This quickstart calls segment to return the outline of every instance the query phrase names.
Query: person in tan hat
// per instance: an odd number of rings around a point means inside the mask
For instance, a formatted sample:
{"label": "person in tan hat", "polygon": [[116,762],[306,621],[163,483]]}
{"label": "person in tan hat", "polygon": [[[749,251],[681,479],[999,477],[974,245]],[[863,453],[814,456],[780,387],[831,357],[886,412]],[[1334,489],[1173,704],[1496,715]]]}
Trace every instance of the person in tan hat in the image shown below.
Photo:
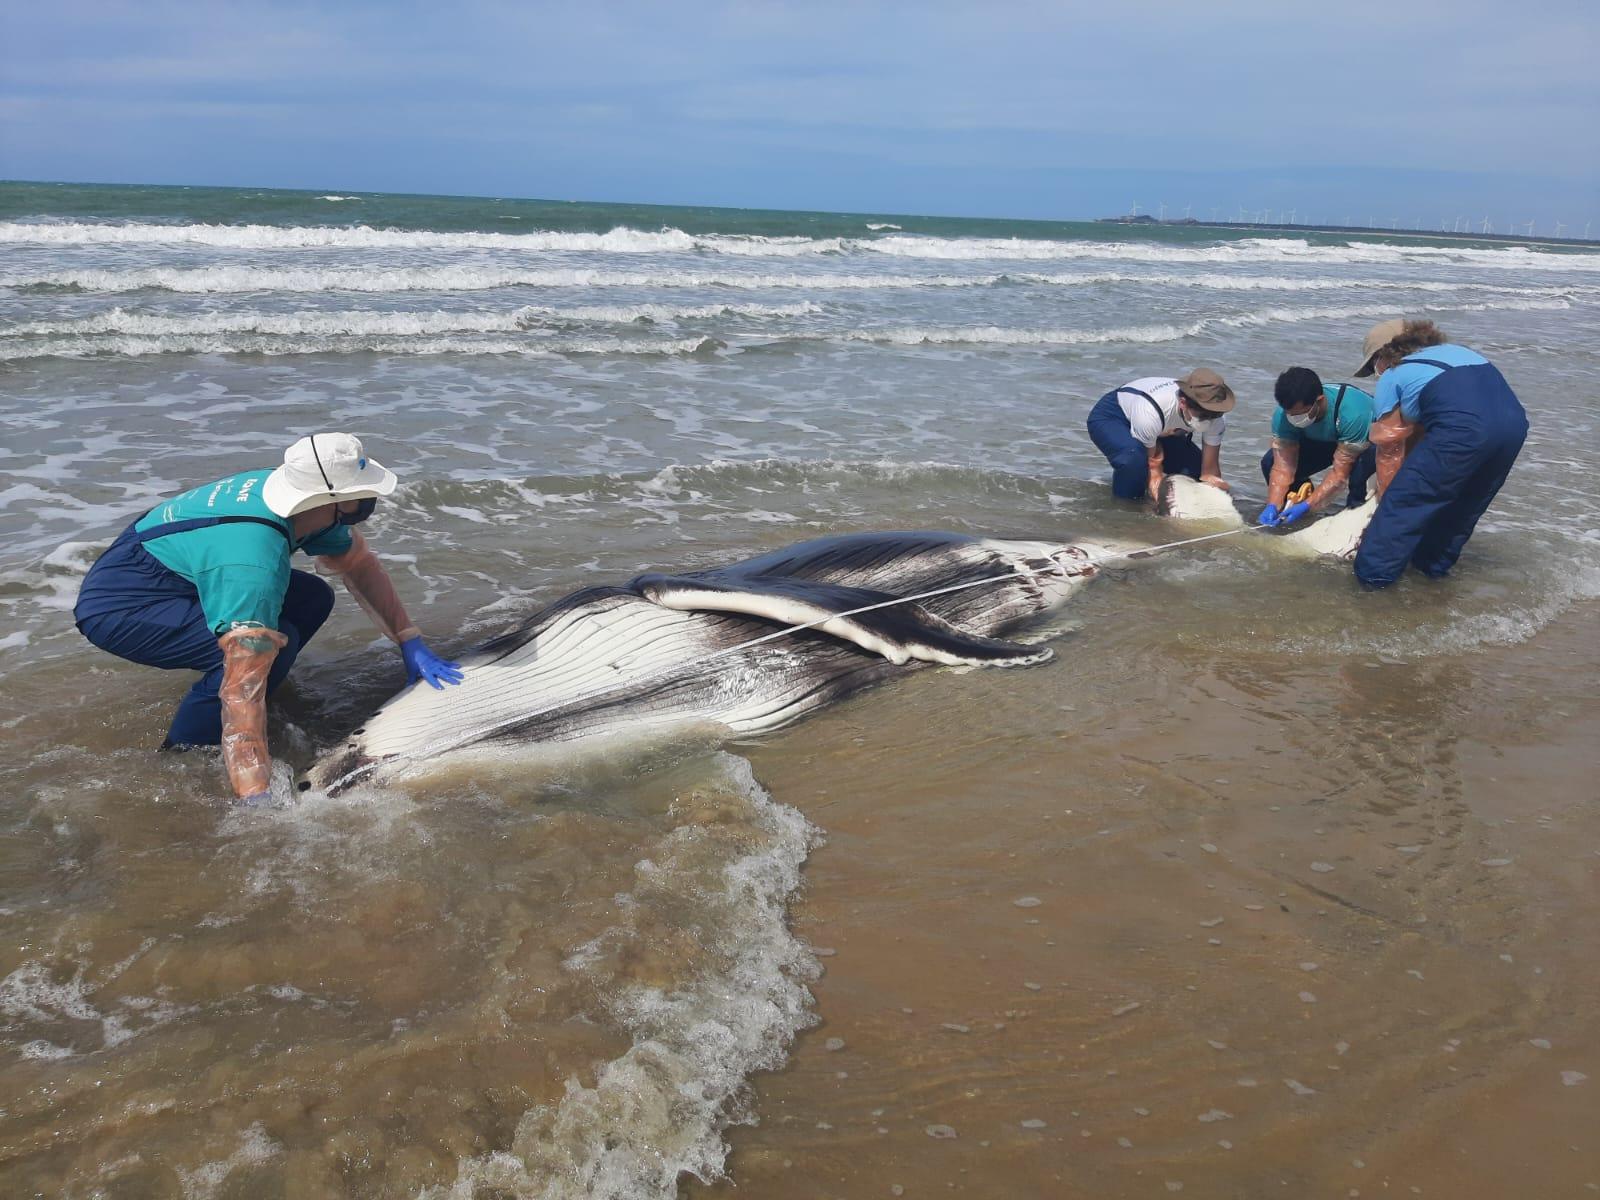
{"label": "person in tan hat", "polygon": [[[1228,491],[1220,471],[1220,447],[1226,427],[1225,414],[1235,407],[1236,397],[1219,373],[1200,367],[1182,378],[1152,377],[1138,379],[1106,394],[1093,406],[1086,424],[1092,441],[1111,463],[1113,495],[1123,499],[1155,498],[1166,474],[1182,474]],[[1200,446],[1195,445],[1194,434],[1200,435]]]}
{"label": "person in tan hat", "polygon": [[437,689],[461,681],[460,667],[433,656],[406,612],[387,573],[355,527],[372,515],[378,499],[395,491],[395,475],[366,455],[359,439],[347,433],[319,433],[295,441],[277,469],[242,472],[192,489],[151,510],[131,524],[88,571],[75,606],[76,627],[95,645],[129,661],[169,669],[193,669],[203,673],[180,704],[162,748],[220,744],[234,792],[246,802],[259,803],[268,798],[271,766],[266,739],[266,697],[287,675],[298,653],[324,623],[335,599],[326,582],[289,566],[296,550],[314,557],[319,573],[338,575],[379,629],[400,647],[410,681],[424,680]]}
{"label": "person in tan hat", "polygon": [[1522,405],[1498,369],[1474,351],[1453,343],[1430,320],[1397,318],[1374,325],[1364,340],[1358,377],[1378,376],[1370,438],[1376,449],[1376,481],[1380,502],[1355,557],[1354,570],[1364,587],[1381,588],[1398,580],[1409,563],[1433,578],[1445,575],[1453,567],[1479,520],[1507,478],[1525,440],[1529,424]]}

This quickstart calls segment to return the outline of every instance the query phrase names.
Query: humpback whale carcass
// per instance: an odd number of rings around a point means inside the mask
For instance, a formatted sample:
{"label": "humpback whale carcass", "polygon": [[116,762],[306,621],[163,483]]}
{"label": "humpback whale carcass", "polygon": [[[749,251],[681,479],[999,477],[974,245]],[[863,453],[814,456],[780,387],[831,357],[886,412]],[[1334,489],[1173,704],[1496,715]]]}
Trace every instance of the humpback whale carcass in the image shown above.
{"label": "humpback whale carcass", "polygon": [[874,682],[925,665],[1027,665],[1050,658],[1049,648],[1003,640],[996,636],[1062,604],[1118,553],[1110,546],[987,539],[951,533],[859,533],[812,540],[720,568],[673,575],[644,573],[625,586],[592,587],[573,593],[460,659],[465,679],[443,692],[415,686],[391,698],[347,739],[318,759],[299,786],[335,793],[356,783],[396,776],[452,750],[494,743],[546,743],[674,725],[712,724],[740,734],[773,730]]}

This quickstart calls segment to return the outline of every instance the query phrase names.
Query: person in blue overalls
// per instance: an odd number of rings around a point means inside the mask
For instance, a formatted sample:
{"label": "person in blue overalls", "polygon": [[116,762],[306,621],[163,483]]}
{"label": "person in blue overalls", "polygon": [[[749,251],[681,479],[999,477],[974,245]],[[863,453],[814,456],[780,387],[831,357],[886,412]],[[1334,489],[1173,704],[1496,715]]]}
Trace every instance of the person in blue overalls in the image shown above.
{"label": "person in blue overalls", "polygon": [[299,652],[325,622],[335,601],[332,589],[320,578],[289,566],[294,551],[314,556],[318,572],[338,576],[381,631],[400,647],[411,683],[421,679],[438,688],[461,681],[460,668],[432,654],[408,616],[387,573],[356,528],[396,486],[395,474],[365,455],[361,442],[349,433],[321,433],[302,438],[287,449],[281,467],[235,474],[183,493],[136,519],[94,563],[83,582],[74,612],[77,628],[96,646],[132,662],[167,669],[191,669],[204,673],[179,704],[162,748],[221,744],[229,779],[241,800],[259,804],[269,795],[271,766],[266,740],[266,696],[286,677]]}
{"label": "person in blue overalls", "polygon": [[1378,375],[1371,439],[1377,451],[1375,472],[1379,506],[1363,537],[1354,562],[1355,575],[1367,588],[1382,588],[1398,580],[1409,563],[1431,577],[1443,577],[1454,565],[1477,523],[1502,486],[1528,435],[1526,411],[1498,369],[1476,352],[1453,343],[1429,320],[1394,319],[1375,326],[1365,339],[1360,377]]}
{"label": "person in blue overalls", "polygon": [[[1373,413],[1372,396],[1348,384],[1325,385],[1315,371],[1304,367],[1290,367],[1277,378],[1274,393],[1278,406],[1271,421],[1272,445],[1260,462],[1268,487],[1268,502],[1259,519],[1262,525],[1288,525],[1310,512],[1325,509],[1340,490],[1347,488],[1346,506],[1355,508],[1366,501],[1367,484],[1375,468],[1375,452],[1368,439]],[[1317,472],[1327,472],[1308,497],[1283,508],[1289,493],[1300,490]]]}
{"label": "person in blue overalls", "polygon": [[[1225,414],[1235,406],[1235,395],[1218,373],[1200,367],[1181,379],[1154,377],[1138,379],[1101,397],[1086,419],[1089,436],[1113,467],[1112,493],[1120,499],[1156,498],[1166,474],[1182,474],[1228,491],[1221,476],[1220,449],[1226,427]],[[1194,444],[1195,433],[1200,434],[1201,446]]]}

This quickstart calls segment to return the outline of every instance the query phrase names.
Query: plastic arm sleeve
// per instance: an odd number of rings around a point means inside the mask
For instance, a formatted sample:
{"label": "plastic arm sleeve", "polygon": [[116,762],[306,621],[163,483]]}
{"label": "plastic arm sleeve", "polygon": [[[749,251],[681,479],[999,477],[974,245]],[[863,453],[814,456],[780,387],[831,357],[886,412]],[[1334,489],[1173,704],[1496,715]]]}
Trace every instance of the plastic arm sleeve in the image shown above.
{"label": "plastic arm sleeve", "polygon": [[318,573],[341,576],[346,588],[383,634],[397,644],[419,635],[419,630],[412,623],[387,572],[360,532],[355,531],[350,549],[343,554],[319,557],[315,563]]}
{"label": "plastic arm sleeve", "polygon": [[1365,449],[1364,445],[1359,448],[1341,444],[1335,448],[1331,465],[1309,499],[1310,506],[1313,511],[1320,511],[1326,504],[1331,496],[1346,485],[1355,463]]}
{"label": "plastic arm sleeve", "polygon": [[266,693],[268,678],[275,657],[288,638],[274,630],[254,624],[239,625],[219,637],[223,658],[223,680],[219,690],[222,720],[222,757],[235,794],[243,799],[269,790],[271,769],[266,732]]}
{"label": "plastic arm sleeve", "polygon": [[1375,448],[1375,479],[1377,495],[1381,497],[1404,461],[1408,450],[1408,442],[1418,427],[1406,420],[1397,408],[1370,425],[1369,440]]}
{"label": "plastic arm sleeve", "polygon": [[1272,442],[1273,460],[1268,486],[1268,503],[1275,506],[1282,506],[1292,485],[1298,467],[1299,443],[1275,438]]}

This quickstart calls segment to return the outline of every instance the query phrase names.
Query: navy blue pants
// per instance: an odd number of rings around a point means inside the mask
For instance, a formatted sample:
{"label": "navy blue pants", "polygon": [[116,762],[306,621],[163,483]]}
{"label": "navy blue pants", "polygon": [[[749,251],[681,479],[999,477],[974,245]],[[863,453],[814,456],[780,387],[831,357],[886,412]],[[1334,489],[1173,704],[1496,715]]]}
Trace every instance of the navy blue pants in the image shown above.
{"label": "navy blue pants", "polygon": [[1409,454],[1382,497],[1353,562],[1357,578],[1368,588],[1384,587],[1398,580],[1409,562],[1431,577],[1444,576],[1454,565],[1478,522],[1504,482],[1525,441],[1529,423],[1522,406],[1497,369],[1490,364],[1454,367],[1441,373],[1424,388],[1417,401],[1424,435],[1416,450]]}
{"label": "navy blue pants", "polygon": [[[1295,478],[1291,485],[1291,491],[1309,481],[1311,476],[1331,467],[1337,443],[1309,440],[1301,440]],[[1356,507],[1365,502],[1368,482],[1375,470],[1375,448],[1369,445],[1352,466],[1348,482],[1347,507]],[[1263,478],[1269,483],[1275,454],[1270,448],[1260,461]]]}
{"label": "navy blue pants", "polygon": [[[194,585],[166,567],[134,539],[131,525],[92,566],[82,585],[75,610],[76,626],[93,645],[129,661],[158,668],[198,670],[203,674],[181,701],[166,737],[167,746],[214,745],[221,742],[221,709],[218,694],[224,672],[219,640],[206,621]],[[304,571],[292,570],[277,628],[289,640],[276,656],[268,680],[269,693],[284,680],[300,651],[327,619],[335,599],[332,589],[322,580]]]}
{"label": "navy blue pants", "polygon": [[[1137,500],[1146,496],[1149,481],[1148,450],[1132,435],[1130,422],[1119,401],[1118,393],[1111,392],[1101,398],[1092,409],[1087,420],[1087,429],[1093,443],[1107,458],[1113,469],[1113,493],[1117,498]],[[1163,469],[1166,474],[1181,474],[1199,480],[1201,472],[1201,450],[1188,433],[1161,437],[1158,443],[1164,451]]]}

